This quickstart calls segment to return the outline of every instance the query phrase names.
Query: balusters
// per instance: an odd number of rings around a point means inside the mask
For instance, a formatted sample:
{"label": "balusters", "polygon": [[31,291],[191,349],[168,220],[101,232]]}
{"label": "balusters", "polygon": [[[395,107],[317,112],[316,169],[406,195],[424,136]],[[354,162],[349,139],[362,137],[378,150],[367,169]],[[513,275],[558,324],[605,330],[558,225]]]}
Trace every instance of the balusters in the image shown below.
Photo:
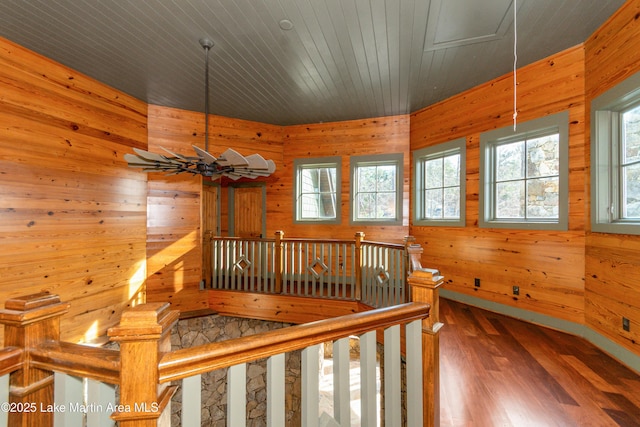
{"label": "balusters", "polygon": [[[0,402],[9,402],[9,380],[10,374],[5,374],[0,376]],[[8,411],[0,411],[0,426],[4,427],[8,425]]]}
{"label": "balusters", "polygon": [[285,425],[285,354],[281,353],[270,357],[267,360],[267,427],[279,427]]}
{"label": "balusters", "polygon": [[302,424],[306,427],[318,427],[319,423],[319,374],[320,360],[319,356],[321,348],[321,344],[310,346],[302,350],[302,367],[301,371],[302,379]]}
{"label": "balusters", "polygon": [[182,379],[182,400],[181,423],[182,427],[201,427],[201,409],[202,405],[201,400],[201,375],[199,374]]}

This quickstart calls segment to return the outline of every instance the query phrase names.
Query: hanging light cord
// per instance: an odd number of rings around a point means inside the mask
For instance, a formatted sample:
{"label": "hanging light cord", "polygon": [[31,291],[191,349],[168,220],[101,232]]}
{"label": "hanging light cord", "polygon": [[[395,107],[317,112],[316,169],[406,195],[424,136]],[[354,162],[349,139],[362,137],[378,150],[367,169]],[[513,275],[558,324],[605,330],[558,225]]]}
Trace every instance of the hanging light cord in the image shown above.
{"label": "hanging light cord", "polygon": [[513,72],[513,126],[514,132],[516,131],[517,115],[518,115],[517,110],[517,0],[514,0],[513,4],[514,16],[514,46],[513,51],[514,55]]}

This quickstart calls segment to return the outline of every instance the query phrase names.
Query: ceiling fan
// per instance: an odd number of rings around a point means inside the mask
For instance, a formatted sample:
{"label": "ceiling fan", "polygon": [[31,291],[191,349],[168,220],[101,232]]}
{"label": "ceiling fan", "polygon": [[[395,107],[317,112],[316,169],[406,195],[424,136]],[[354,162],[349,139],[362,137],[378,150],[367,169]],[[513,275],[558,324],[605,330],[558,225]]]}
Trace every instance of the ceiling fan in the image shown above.
{"label": "ceiling fan", "polygon": [[245,157],[230,147],[217,158],[199,147],[192,146],[198,156],[186,156],[172,152],[163,148],[169,156],[134,148],[135,154],[126,153],[124,157],[130,167],[142,168],[146,172],[165,172],[168,176],[185,172],[194,174],[198,174],[216,179],[222,176],[228,177],[234,180],[244,177],[248,178],[267,177],[275,171],[275,163],[271,160],[265,160],[260,154],[253,154]]}
{"label": "ceiling fan", "polygon": [[123,156],[130,167],[141,168],[145,172],[164,172],[168,175],[183,173],[197,174],[215,179],[225,176],[235,180],[242,178],[250,178],[267,177],[277,169],[273,160],[266,160],[259,154],[253,154],[245,156],[230,148],[225,151],[217,158],[208,152],[209,140],[208,122],[209,118],[208,50],[213,46],[212,40],[202,38],[199,42],[206,52],[205,73],[205,149],[196,146],[192,146],[197,156],[187,156],[172,152],[162,147],[167,155],[159,154],[140,149],[133,148],[135,154],[128,153]]}

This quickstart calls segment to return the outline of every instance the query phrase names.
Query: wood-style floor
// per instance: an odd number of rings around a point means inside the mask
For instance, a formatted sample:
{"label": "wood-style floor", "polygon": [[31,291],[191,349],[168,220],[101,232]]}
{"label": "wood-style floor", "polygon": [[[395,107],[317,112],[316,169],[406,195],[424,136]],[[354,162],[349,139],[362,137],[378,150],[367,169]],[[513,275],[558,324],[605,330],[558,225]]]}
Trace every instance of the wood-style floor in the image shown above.
{"label": "wood-style floor", "polygon": [[441,372],[441,427],[464,426],[484,427],[503,426],[525,427],[562,426],[640,426],[640,376],[583,339],[449,300],[441,299],[441,321],[446,324],[441,330],[440,340]]}

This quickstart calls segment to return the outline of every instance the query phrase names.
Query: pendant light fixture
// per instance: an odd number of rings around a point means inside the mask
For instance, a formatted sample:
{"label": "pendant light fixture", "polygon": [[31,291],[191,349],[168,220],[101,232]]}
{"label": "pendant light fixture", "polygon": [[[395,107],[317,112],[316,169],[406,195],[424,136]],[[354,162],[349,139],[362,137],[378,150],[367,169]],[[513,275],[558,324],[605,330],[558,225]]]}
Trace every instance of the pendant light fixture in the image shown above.
{"label": "pendant light fixture", "polygon": [[275,171],[275,163],[271,160],[265,160],[260,154],[253,154],[245,156],[230,148],[223,152],[220,156],[216,157],[209,153],[209,51],[215,44],[210,40],[205,38],[198,40],[205,51],[205,146],[204,150],[196,146],[192,146],[197,156],[187,156],[170,151],[161,147],[167,154],[159,154],[139,149],[133,147],[134,154],[128,153],[123,156],[130,167],[141,168],[143,172],[164,172],[168,175],[187,173],[209,177],[214,180],[224,176],[228,177],[234,181],[244,177],[249,178],[267,177]]}

